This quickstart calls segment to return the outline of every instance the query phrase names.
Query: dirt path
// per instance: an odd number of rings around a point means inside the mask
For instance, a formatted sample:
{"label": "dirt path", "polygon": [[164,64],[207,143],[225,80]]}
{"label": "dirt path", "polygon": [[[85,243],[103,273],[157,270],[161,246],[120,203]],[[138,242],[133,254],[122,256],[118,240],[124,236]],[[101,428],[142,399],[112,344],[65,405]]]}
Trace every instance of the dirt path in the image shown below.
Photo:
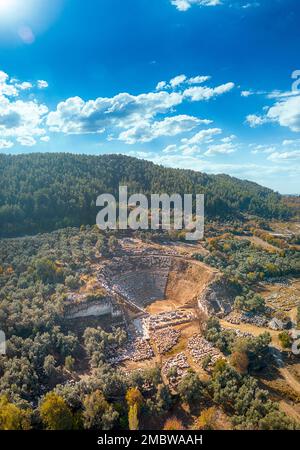
{"label": "dirt path", "polygon": [[256,236],[236,236],[237,239],[242,240],[247,240],[249,241],[256,246],[267,250],[271,250],[277,252],[277,254],[280,250],[279,248],[272,245],[260,238]]}
{"label": "dirt path", "polygon": [[300,394],[300,384],[288,370],[289,369],[284,368],[280,368],[279,371],[280,373],[290,386],[299,394]]}
{"label": "dirt path", "polygon": [[279,400],[279,406],[281,410],[289,416],[296,421],[300,423],[300,413],[296,411],[295,407],[285,400]]}
{"label": "dirt path", "polygon": [[271,329],[263,327],[259,327],[251,324],[241,323],[237,325],[226,321],[222,319],[221,318],[220,323],[222,327],[236,330],[240,330],[240,331],[253,334],[254,336],[258,336],[264,332],[268,332],[271,336],[273,345],[279,348],[279,344],[278,337],[279,332],[271,330]]}

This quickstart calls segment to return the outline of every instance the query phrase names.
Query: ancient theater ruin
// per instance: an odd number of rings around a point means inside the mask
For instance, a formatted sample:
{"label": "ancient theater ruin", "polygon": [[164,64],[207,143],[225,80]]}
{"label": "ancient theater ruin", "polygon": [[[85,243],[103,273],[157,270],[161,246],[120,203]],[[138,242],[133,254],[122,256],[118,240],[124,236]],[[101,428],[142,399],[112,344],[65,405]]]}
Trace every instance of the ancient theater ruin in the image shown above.
{"label": "ancient theater ruin", "polygon": [[[190,339],[199,333],[199,314],[222,316],[230,311],[233,297],[226,287],[218,271],[193,258],[192,254],[179,248],[166,247],[142,243],[136,240],[124,239],[113,257],[107,259],[96,268],[94,288],[103,293],[99,296],[94,295],[92,299],[88,296],[78,299],[66,308],[66,318],[70,320],[85,320],[92,317],[99,320],[99,325],[123,326],[126,330],[128,338],[126,345],[110,356],[110,363],[116,365],[132,362],[137,364],[149,361],[158,362],[160,358],[169,359],[169,352],[176,352],[177,345],[183,355],[178,361],[188,359],[190,363],[200,364],[202,358],[209,352],[215,357],[214,349],[203,349],[203,355],[195,352],[195,345],[199,343]],[[172,361],[176,364],[177,358],[172,355]],[[185,350],[181,351],[184,343]]]}

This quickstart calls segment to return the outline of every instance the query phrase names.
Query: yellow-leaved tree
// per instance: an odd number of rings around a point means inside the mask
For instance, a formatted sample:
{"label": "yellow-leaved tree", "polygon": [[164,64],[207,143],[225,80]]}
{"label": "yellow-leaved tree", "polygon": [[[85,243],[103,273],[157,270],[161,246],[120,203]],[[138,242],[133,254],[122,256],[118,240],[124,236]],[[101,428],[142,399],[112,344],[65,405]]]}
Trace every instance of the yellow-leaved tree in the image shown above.
{"label": "yellow-leaved tree", "polygon": [[31,427],[31,417],[32,411],[29,409],[22,409],[14,404],[9,402],[8,398],[5,396],[0,396],[0,430],[29,430]]}
{"label": "yellow-leaved tree", "polygon": [[71,410],[65,401],[62,397],[53,392],[48,392],[50,393],[46,394],[40,405],[39,410],[40,416],[45,427],[49,430],[69,430],[73,428],[73,415]]}

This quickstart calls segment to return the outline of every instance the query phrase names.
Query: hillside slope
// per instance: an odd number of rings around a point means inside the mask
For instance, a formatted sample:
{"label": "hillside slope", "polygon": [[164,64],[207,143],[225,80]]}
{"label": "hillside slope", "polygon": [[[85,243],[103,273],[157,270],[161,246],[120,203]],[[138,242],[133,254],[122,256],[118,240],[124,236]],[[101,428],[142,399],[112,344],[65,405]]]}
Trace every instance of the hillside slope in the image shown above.
{"label": "hillside slope", "polygon": [[99,156],[53,153],[37,153],[24,155],[0,155],[0,236],[15,236],[21,234],[43,232],[69,226],[77,226],[83,224],[94,224],[97,211],[95,202],[98,195],[108,192],[117,195],[119,184],[127,184],[130,193],[137,192],[150,193],[206,193],[206,215],[212,217],[236,217],[241,213],[249,213],[268,218],[284,218],[288,216],[288,208],[284,206],[280,195],[255,183],[241,180],[225,175],[210,175],[189,170],[173,169],[158,166],[150,162],[121,155],[103,155]]}

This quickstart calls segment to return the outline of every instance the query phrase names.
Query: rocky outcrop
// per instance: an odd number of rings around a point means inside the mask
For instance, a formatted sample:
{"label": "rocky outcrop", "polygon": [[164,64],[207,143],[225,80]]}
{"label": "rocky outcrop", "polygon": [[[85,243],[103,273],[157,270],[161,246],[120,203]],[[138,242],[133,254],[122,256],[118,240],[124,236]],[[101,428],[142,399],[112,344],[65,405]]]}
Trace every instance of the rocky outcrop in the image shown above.
{"label": "rocky outcrop", "polygon": [[199,309],[203,311],[208,315],[215,315],[219,317],[223,317],[231,312],[233,307],[234,300],[238,293],[236,289],[222,276],[218,276],[215,280],[208,284],[207,286],[200,295],[197,300],[198,302]]}
{"label": "rocky outcrop", "polygon": [[80,302],[68,304],[65,308],[65,319],[75,319],[79,318],[95,316],[95,317],[108,315],[112,319],[118,319],[122,317],[122,311],[111,297],[105,297],[92,300],[92,301],[87,297],[86,299],[82,299]]}

